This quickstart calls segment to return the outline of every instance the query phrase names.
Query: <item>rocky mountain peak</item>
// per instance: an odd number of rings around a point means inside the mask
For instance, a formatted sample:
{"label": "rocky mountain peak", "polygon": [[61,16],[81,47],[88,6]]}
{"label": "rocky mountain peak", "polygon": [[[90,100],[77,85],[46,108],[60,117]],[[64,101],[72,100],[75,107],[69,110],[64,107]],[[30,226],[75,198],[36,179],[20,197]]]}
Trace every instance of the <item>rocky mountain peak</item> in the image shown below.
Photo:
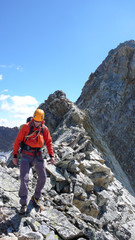
{"label": "rocky mountain peak", "polygon": [[59,91],[55,91],[53,94],[49,95],[48,99],[44,102],[45,103],[40,104],[39,108],[42,108],[45,112],[45,121],[47,126],[48,126],[51,133],[55,131],[56,127],[58,126],[60,122],[63,118],[64,116],[69,110],[72,106],[72,102],[70,101],[66,98],[66,94],[62,91],[58,90]]}
{"label": "rocky mountain peak", "polygon": [[96,126],[100,132],[104,140],[107,144],[109,148],[112,152],[129,178],[132,185],[135,190],[135,184],[134,175],[135,167],[134,163],[135,155],[135,141],[133,136],[135,135],[135,130],[134,126],[135,120],[135,57],[135,41],[131,40],[119,45],[116,49],[110,51],[108,55],[101,65],[97,69],[95,73],[91,74],[82,91],[82,93],[76,103],[79,108],[83,110],[87,110],[88,115],[92,118]]}

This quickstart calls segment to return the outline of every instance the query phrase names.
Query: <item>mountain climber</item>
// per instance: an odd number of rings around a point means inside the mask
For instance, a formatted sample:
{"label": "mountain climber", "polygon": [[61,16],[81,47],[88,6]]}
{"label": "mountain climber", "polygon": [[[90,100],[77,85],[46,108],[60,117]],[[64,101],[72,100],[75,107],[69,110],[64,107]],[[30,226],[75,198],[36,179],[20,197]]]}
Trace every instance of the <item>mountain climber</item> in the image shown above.
{"label": "mountain climber", "polygon": [[20,211],[21,215],[27,211],[28,195],[28,189],[29,175],[30,167],[34,165],[38,176],[37,184],[35,190],[35,192],[31,199],[32,200],[34,205],[36,206],[40,206],[39,197],[40,199],[41,193],[46,181],[46,173],[43,159],[41,149],[44,143],[45,142],[50,159],[51,164],[54,164],[55,162],[53,149],[51,136],[47,126],[44,125],[44,111],[41,109],[37,109],[34,113],[33,117],[31,121],[23,125],[18,134],[15,141],[13,149],[13,162],[16,166],[18,163],[18,153],[20,145],[22,145],[22,154],[20,166],[20,185],[19,194],[21,207]]}

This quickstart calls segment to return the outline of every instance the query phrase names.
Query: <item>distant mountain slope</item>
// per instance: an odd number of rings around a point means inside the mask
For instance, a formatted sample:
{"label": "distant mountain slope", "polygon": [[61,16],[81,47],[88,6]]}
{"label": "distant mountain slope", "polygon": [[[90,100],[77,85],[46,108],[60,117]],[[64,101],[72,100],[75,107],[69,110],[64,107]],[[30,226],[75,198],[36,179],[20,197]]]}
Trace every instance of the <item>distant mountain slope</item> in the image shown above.
{"label": "distant mountain slope", "polygon": [[135,168],[135,41],[131,40],[119,45],[117,48],[110,51],[107,57],[94,73],[90,75],[89,80],[86,82],[81,95],[76,103],[79,108],[83,110],[87,110],[88,114],[102,135],[104,140],[107,144],[109,148],[115,156],[129,178],[135,190],[135,180],[134,176]]}
{"label": "distant mountain slope", "polygon": [[9,152],[7,151],[12,150],[14,142],[18,132],[18,128],[16,127],[12,128],[4,127],[0,127],[0,151],[3,152]]}

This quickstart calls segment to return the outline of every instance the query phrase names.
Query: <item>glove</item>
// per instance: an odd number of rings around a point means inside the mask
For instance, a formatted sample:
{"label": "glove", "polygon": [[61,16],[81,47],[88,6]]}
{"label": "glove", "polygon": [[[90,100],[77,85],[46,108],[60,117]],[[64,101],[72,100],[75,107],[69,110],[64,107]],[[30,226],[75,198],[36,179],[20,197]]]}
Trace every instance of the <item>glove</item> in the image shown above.
{"label": "glove", "polygon": [[16,165],[17,167],[18,163],[18,158],[14,157],[13,160],[14,165]]}
{"label": "glove", "polygon": [[50,159],[51,164],[54,165],[55,161],[54,157],[52,156]]}

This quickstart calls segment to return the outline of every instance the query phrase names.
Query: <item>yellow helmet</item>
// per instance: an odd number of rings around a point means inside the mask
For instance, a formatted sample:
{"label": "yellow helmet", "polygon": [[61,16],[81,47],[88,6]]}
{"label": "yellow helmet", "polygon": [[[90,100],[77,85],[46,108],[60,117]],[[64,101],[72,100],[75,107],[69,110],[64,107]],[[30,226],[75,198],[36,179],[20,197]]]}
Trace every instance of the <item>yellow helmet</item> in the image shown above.
{"label": "yellow helmet", "polygon": [[38,109],[34,112],[33,119],[36,121],[43,121],[44,119],[44,115],[45,115],[43,110],[42,109]]}

